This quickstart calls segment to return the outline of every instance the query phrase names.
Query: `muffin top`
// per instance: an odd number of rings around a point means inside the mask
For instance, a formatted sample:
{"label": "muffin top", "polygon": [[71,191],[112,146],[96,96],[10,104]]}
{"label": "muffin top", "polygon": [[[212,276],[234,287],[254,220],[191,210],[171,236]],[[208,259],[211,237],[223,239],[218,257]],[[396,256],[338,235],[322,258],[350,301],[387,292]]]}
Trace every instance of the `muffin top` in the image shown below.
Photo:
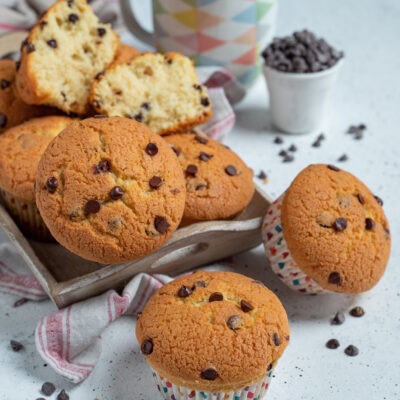
{"label": "muffin top", "polygon": [[382,200],[372,194],[364,184],[351,174],[331,165],[318,164],[307,167],[294,180],[284,196],[281,214],[283,234],[293,258],[301,269],[326,289],[338,292],[357,293],[365,291],[373,287],[384,273],[390,251],[390,235],[388,222],[382,208]]}
{"label": "muffin top", "polygon": [[185,198],[184,178],[179,164],[174,153],[163,139],[141,124],[129,119],[118,117],[92,118],[72,124],[51,142],[40,161],[37,174],[36,197],[38,207],[45,222],[55,239],[71,251],[87,259],[104,263],[118,263],[132,260],[146,255],[160,247],[170,236],[179,224],[183,213]]}
{"label": "muffin top", "polygon": [[239,157],[239,156],[222,144],[212,139],[192,133],[184,133],[180,134],[174,134],[164,138],[170,144],[177,155],[186,177],[186,187],[187,193],[185,210],[183,219],[185,223],[208,220],[226,219],[234,216],[244,209],[251,200],[254,193],[253,173]]}
{"label": "muffin top", "polygon": [[281,356],[289,341],[289,326],[285,310],[276,296],[260,282],[236,273],[198,271],[192,274],[181,277],[165,285],[149,300],[137,322],[136,333],[139,344],[150,365],[174,384],[197,390],[210,391],[221,391],[236,390],[261,380]]}
{"label": "muffin top", "polygon": [[36,171],[41,156],[53,138],[66,127],[75,120],[62,116],[48,116],[30,120],[22,124],[9,129],[5,133],[0,136],[0,187],[14,196],[18,197],[21,201],[31,202],[35,202],[34,185],[36,178]]}

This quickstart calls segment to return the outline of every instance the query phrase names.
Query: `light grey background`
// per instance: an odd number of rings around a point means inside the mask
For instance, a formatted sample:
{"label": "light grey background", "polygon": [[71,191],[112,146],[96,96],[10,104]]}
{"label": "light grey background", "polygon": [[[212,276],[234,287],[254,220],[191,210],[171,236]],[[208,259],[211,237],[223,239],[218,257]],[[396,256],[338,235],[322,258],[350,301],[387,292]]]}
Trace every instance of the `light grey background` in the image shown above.
{"label": "light grey background", "polygon": [[[400,398],[400,311],[399,236],[400,160],[400,1],[394,0],[281,0],[277,33],[284,34],[307,27],[324,37],[338,48],[346,51],[346,63],[337,84],[329,119],[324,130],[327,138],[320,149],[311,148],[311,144],[318,133],[295,137],[284,136],[286,148],[293,142],[298,146],[295,163],[283,164],[277,154],[281,147],[273,144],[274,133],[268,122],[267,97],[264,82],[260,79],[237,110],[237,125],[225,142],[238,152],[257,174],[261,168],[268,173],[269,183],[263,188],[275,197],[281,193],[300,169],[313,162],[334,162],[342,153],[348,153],[349,161],[338,165],[354,173],[386,201],[384,207],[390,222],[392,234],[392,254],[388,269],[380,283],[370,292],[357,297],[335,296],[303,297],[287,290],[269,270],[261,247],[238,257],[238,271],[265,281],[277,293],[287,310],[291,325],[291,343],[280,362],[268,396],[272,400],[315,399],[368,400]],[[55,310],[50,302],[28,303],[17,309],[10,307],[16,298],[0,295],[0,400],[29,400],[39,397],[39,389],[46,379],[69,392],[72,400],[112,400],[156,400],[160,397],[154,387],[149,369],[139,352],[134,333],[135,323],[132,318],[121,318],[103,333],[103,352],[100,361],[93,374],[81,385],[75,386],[69,384],[45,366],[35,351],[33,331],[39,318]],[[330,326],[329,319],[338,310],[347,310],[355,304],[365,307],[366,315],[360,319],[348,317],[343,326]],[[364,141],[356,141],[344,133],[349,125],[364,122],[368,125]],[[13,353],[9,348],[9,341],[13,338],[21,341],[27,346],[25,352]],[[353,358],[346,356],[342,351],[350,343],[360,348],[360,356]],[[325,342],[332,337],[340,339],[341,347],[336,350],[325,349]],[[123,40],[134,43],[128,34]]]}

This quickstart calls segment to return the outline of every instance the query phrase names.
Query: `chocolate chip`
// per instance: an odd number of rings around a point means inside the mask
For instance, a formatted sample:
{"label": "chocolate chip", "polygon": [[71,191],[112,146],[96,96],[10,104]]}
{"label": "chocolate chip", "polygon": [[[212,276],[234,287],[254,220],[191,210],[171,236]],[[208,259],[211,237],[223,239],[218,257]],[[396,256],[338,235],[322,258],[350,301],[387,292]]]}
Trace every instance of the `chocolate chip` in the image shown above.
{"label": "chocolate chip", "polygon": [[18,352],[23,349],[24,349],[24,345],[21,343],[17,341],[13,340],[11,340],[10,343],[10,345],[12,349],[14,352]]}
{"label": "chocolate chip", "polygon": [[143,120],[143,116],[142,112],[140,112],[137,114],[133,117],[137,122],[142,122]]}
{"label": "chocolate chip", "polygon": [[55,392],[56,388],[54,384],[50,382],[44,382],[41,389],[41,393],[45,395],[46,396],[50,396]]}
{"label": "chocolate chip", "polygon": [[161,186],[163,182],[161,178],[157,176],[153,176],[149,181],[149,186],[154,189],[156,189],[160,187]]}
{"label": "chocolate chip", "polygon": [[209,98],[205,97],[203,98],[201,98],[201,103],[204,107],[208,107],[210,105],[210,101]]}
{"label": "chocolate chip", "polygon": [[85,206],[85,210],[87,214],[94,214],[98,212],[99,212],[101,206],[98,200],[90,200],[86,202]]}
{"label": "chocolate chip", "polygon": [[278,333],[274,333],[273,337],[273,341],[275,345],[275,346],[279,346],[281,342],[281,339]]}
{"label": "chocolate chip", "polygon": [[141,345],[141,350],[142,354],[146,355],[150,355],[153,351],[153,343],[152,339],[147,339],[143,341]]}
{"label": "chocolate chip", "polygon": [[141,108],[142,108],[146,110],[150,110],[150,104],[149,102],[145,102],[141,104]]}
{"label": "chocolate chip", "polygon": [[347,227],[347,221],[345,218],[341,217],[338,217],[333,224],[333,228],[337,231],[344,231]]}
{"label": "chocolate chip", "polygon": [[214,155],[210,154],[204,152],[200,152],[199,159],[203,161],[207,161],[211,159],[213,156]]}
{"label": "chocolate chip", "polygon": [[230,176],[234,176],[238,173],[237,172],[236,168],[232,165],[228,165],[225,169],[225,172]]}
{"label": "chocolate chip", "polygon": [[281,144],[283,143],[283,139],[280,137],[275,137],[274,142],[276,144]]}
{"label": "chocolate chip", "polygon": [[338,158],[339,163],[340,162],[343,162],[348,160],[348,156],[345,154],[342,155],[342,156]]}
{"label": "chocolate chip", "polygon": [[322,140],[326,139],[325,138],[325,136],[322,132],[313,143],[312,146],[313,147],[320,147],[321,145]]}
{"label": "chocolate chip", "polygon": [[326,343],[326,347],[330,349],[337,349],[340,345],[339,341],[336,339],[331,339]]}
{"label": "chocolate chip", "polygon": [[180,190],[176,188],[172,189],[171,188],[171,193],[174,195],[178,195],[176,194],[180,193]]}
{"label": "chocolate chip", "polygon": [[97,174],[101,173],[105,173],[109,172],[111,168],[111,164],[110,161],[106,160],[104,160],[98,163],[94,168],[94,173]]}
{"label": "chocolate chip", "polygon": [[359,192],[357,195],[357,198],[360,204],[363,205],[364,205],[364,200],[361,194]]}
{"label": "chocolate chip", "polygon": [[286,157],[288,155],[286,151],[285,150],[281,150],[278,154],[279,156]]}
{"label": "chocolate chip", "polygon": [[148,143],[145,150],[148,155],[153,156],[157,154],[158,152],[158,148],[156,144],[154,143]]}
{"label": "chocolate chip", "polygon": [[294,157],[292,155],[286,154],[283,158],[283,162],[290,162],[294,161]]}
{"label": "chocolate chip", "polygon": [[1,87],[3,90],[10,86],[10,81],[9,81],[5,79],[1,79]]}
{"label": "chocolate chip", "polygon": [[351,356],[356,356],[360,353],[359,352],[358,348],[353,345],[349,345],[344,351],[346,355]]}
{"label": "chocolate chip", "polygon": [[69,13],[68,20],[68,21],[72,23],[76,23],[79,19],[79,16],[77,14],[73,13],[71,13],[70,15]]}
{"label": "chocolate chip", "polygon": [[208,139],[204,137],[199,135],[195,135],[194,138],[196,141],[202,144],[206,144],[208,143]]}
{"label": "chocolate chip", "polygon": [[69,400],[69,395],[65,392],[64,388],[58,395],[56,399],[57,400]]}
{"label": "chocolate chip", "polygon": [[333,165],[327,165],[327,169],[328,167],[329,169],[337,172],[341,170],[337,167]]}
{"label": "chocolate chip", "polygon": [[257,176],[257,178],[263,180],[267,179],[267,175],[262,169]]}
{"label": "chocolate chip", "polygon": [[365,221],[365,229],[368,230],[372,230],[374,229],[376,225],[373,219],[369,218],[366,218]]}
{"label": "chocolate chip", "polygon": [[223,301],[223,294],[219,292],[215,292],[211,294],[209,298],[209,302],[219,301]]}
{"label": "chocolate chip", "polygon": [[112,188],[109,194],[110,194],[111,199],[116,200],[120,199],[124,194],[124,192],[123,188],[119,186],[116,186]]}
{"label": "chocolate chip", "polygon": [[244,300],[241,300],[240,306],[241,306],[242,311],[246,313],[252,311],[254,308],[250,303]]}
{"label": "chocolate chip", "polygon": [[19,307],[23,305],[24,304],[30,300],[26,298],[22,298],[18,300],[13,304],[13,307]]}
{"label": "chocolate chip", "polygon": [[184,285],[182,285],[178,291],[178,297],[183,298],[189,297],[192,293],[192,290],[186,286]]}
{"label": "chocolate chip", "polygon": [[270,363],[267,368],[267,372],[271,370],[272,370],[273,365],[274,364]]}
{"label": "chocolate chip", "polygon": [[335,315],[332,319],[331,322],[332,325],[340,325],[344,323],[345,319],[344,313],[339,311]]}
{"label": "chocolate chip", "polygon": [[203,287],[203,288],[207,287],[207,285],[205,281],[201,280],[202,281],[196,281],[193,286],[192,289],[193,290],[197,287]]}
{"label": "chocolate chip", "polygon": [[28,44],[27,42],[26,49],[26,53],[28,54],[34,52],[36,50],[35,47],[33,43],[29,42]]}
{"label": "chocolate chip", "polygon": [[105,75],[105,71],[101,71],[97,73],[95,77],[95,78],[97,81],[100,77]]}
{"label": "chocolate chip", "polygon": [[236,315],[232,315],[227,321],[227,324],[230,329],[235,331],[235,330],[239,329],[242,323],[242,319],[240,316]]}
{"label": "chocolate chip", "polygon": [[350,310],[349,314],[354,317],[362,317],[365,313],[364,309],[358,305]]}
{"label": "chocolate chip", "polygon": [[207,380],[212,381],[216,379],[217,379],[218,375],[217,371],[213,368],[209,368],[201,372],[201,378]]}
{"label": "chocolate chip", "polygon": [[297,148],[293,143],[289,148],[288,150],[292,152],[296,152],[297,150]]}
{"label": "chocolate chip", "polygon": [[7,124],[7,119],[6,115],[5,115],[1,113],[0,114],[0,128],[4,128]]}
{"label": "chocolate chip", "polygon": [[379,205],[382,206],[383,206],[383,200],[378,196],[374,195],[374,197]]}
{"label": "chocolate chip", "polygon": [[193,87],[195,89],[199,91],[202,91],[202,86],[198,84],[194,84]]}
{"label": "chocolate chip", "polygon": [[45,185],[47,190],[51,193],[54,193],[56,190],[58,186],[58,179],[55,177],[49,177],[46,181]]}
{"label": "chocolate chip", "polygon": [[192,176],[195,177],[198,171],[198,167],[196,165],[190,164],[189,164],[186,169],[186,172],[187,174]]}
{"label": "chocolate chip", "polygon": [[179,150],[174,146],[171,146],[171,148],[174,152],[176,155],[177,156],[181,155],[180,154]]}
{"label": "chocolate chip", "polygon": [[208,185],[204,184],[200,183],[202,184],[198,184],[195,188],[196,191],[200,190],[204,188],[207,188],[207,186]]}
{"label": "chocolate chip", "polygon": [[98,28],[97,31],[99,36],[102,37],[106,34],[106,29],[104,28]]}
{"label": "chocolate chip", "polygon": [[167,233],[168,229],[170,225],[167,220],[166,217],[158,216],[156,216],[154,220],[154,225],[156,229],[159,233],[163,234]]}
{"label": "chocolate chip", "polygon": [[57,48],[58,47],[57,42],[55,39],[51,39],[46,42],[49,46],[53,48]]}
{"label": "chocolate chip", "polygon": [[339,286],[341,283],[341,277],[339,273],[337,272],[332,272],[329,276],[328,281],[330,284],[334,284]]}

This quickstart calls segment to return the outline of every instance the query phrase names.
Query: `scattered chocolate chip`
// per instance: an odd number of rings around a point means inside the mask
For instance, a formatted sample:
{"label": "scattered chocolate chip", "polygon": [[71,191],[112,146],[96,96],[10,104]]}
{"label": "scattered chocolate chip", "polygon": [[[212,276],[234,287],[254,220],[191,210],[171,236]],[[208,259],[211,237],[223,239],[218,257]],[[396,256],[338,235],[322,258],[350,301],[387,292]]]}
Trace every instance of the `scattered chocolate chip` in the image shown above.
{"label": "scattered chocolate chip", "polygon": [[326,347],[330,349],[337,349],[340,345],[339,341],[336,339],[331,339],[326,343]]}
{"label": "scattered chocolate chip", "polygon": [[223,294],[219,292],[215,292],[211,294],[209,298],[209,302],[219,301],[223,301]]}
{"label": "scattered chocolate chip", "polygon": [[158,152],[158,148],[156,144],[154,143],[148,143],[145,150],[148,155],[153,156],[157,154]]}
{"label": "scattered chocolate chip", "polygon": [[281,144],[283,143],[283,139],[280,137],[275,137],[274,142],[276,144]]}
{"label": "scattered chocolate chip", "polygon": [[14,352],[18,352],[23,349],[24,349],[24,345],[21,343],[17,341],[13,340],[11,340],[10,343],[10,345],[12,349]]}
{"label": "scattered chocolate chip", "polygon": [[275,332],[273,336],[273,341],[275,345],[275,346],[279,346],[281,342],[281,339],[278,333]]}
{"label": "scattered chocolate chip", "polygon": [[342,155],[342,156],[338,158],[339,163],[340,162],[343,162],[348,160],[348,156],[345,154]]}
{"label": "scattered chocolate chip", "polygon": [[338,217],[333,224],[333,228],[337,231],[344,231],[347,227],[347,221],[345,218],[341,217]]}
{"label": "scattered chocolate chip", "polygon": [[254,308],[250,303],[244,300],[241,300],[240,306],[241,306],[242,311],[246,313],[252,311]]}
{"label": "scattered chocolate chip", "polygon": [[152,339],[147,339],[143,341],[141,345],[141,350],[142,354],[146,355],[150,355],[153,351],[153,343]]}
{"label": "scattered chocolate chip", "polygon": [[193,87],[195,89],[199,91],[202,91],[202,86],[198,84],[194,84]]}
{"label": "scattered chocolate chip", "polygon": [[110,194],[111,199],[116,200],[120,199],[124,194],[124,192],[123,188],[119,186],[116,186],[112,188],[109,194]]}
{"label": "scattered chocolate chip", "polygon": [[7,119],[6,115],[5,115],[1,113],[0,114],[0,128],[4,128],[7,124]]}
{"label": "scattered chocolate chip", "polygon": [[171,193],[174,195],[178,195],[176,194],[180,193],[180,190],[176,188],[172,189],[171,188]]}
{"label": "scattered chocolate chip", "polygon": [[354,317],[362,317],[365,313],[364,309],[358,305],[350,310],[349,314]]}
{"label": "scattered chocolate chip", "polygon": [[363,205],[364,205],[364,200],[361,194],[359,192],[357,195],[357,198],[360,204]]}
{"label": "scattered chocolate chip", "polygon": [[257,178],[262,179],[260,180],[264,180],[267,179],[267,175],[262,169],[257,176]]}
{"label": "scattered chocolate chip", "polygon": [[182,285],[178,291],[178,297],[183,298],[189,297],[192,293],[192,290],[186,286],[184,285]]}
{"label": "scattered chocolate chip", "polygon": [[29,42],[28,44],[27,42],[26,49],[26,53],[28,54],[34,52],[36,50],[35,47],[33,43]]}
{"label": "scattered chocolate chip", "polygon": [[235,331],[235,330],[239,329],[242,323],[242,319],[240,316],[236,315],[232,315],[227,321],[227,324],[230,329]]}
{"label": "scattered chocolate chip", "polygon": [[69,395],[66,393],[64,389],[62,389],[60,393],[58,395],[56,399],[57,400],[69,400]]}
{"label": "scattered chocolate chip", "polygon": [[187,174],[192,176],[195,177],[198,171],[198,167],[196,165],[190,164],[189,164],[186,169],[186,172]]}
{"label": "scattered chocolate chip", "polygon": [[51,39],[46,42],[49,46],[53,48],[57,48],[58,47],[57,42],[55,39]]}
{"label": "scattered chocolate chip", "polygon": [[145,102],[141,104],[141,108],[142,108],[146,110],[150,110],[150,104],[149,102]]}
{"label": "scattered chocolate chip", "polygon": [[217,379],[218,375],[217,371],[213,368],[209,368],[201,372],[201,378],[207,380],[212,381],[216,379]]}
{"label": "scattered chocolate chip", "polygon": [[268,371],[272,370],[273,365],[274,364],[270,363],[267,368],[267,372]]}
{"label": "scattered chocolate chip", "polygon": [[208,107],[210,104],[210,100],[206,97],[202,98],[201,99],[201,103],[204,107]]}
{"label": "scattered chocolate chip", "polygon": [[138,122],[142,122],[143,120],[143,116],[142,112],[140,112],[136,114],[133,118]]}
{"label": "scattered chocolate chip", "polygon": [[202,183],[200,184],[198,184],[195,188],[196,191],[206,188],[207,188],[207,185]]}
{"label": "scattered chocolate chip", "polygon": [[73,13],[71,13],[70,15],[69,13],[68,20],[68,21],[72,23],[76,23],[79,19],[79,16],[77,14]]}
{"label": "scattered chocolate chip", "polygon": [[329,276],[328,281],[330,284],[334,284],[339,286],[341,283],[341,277],[339,273],[337,272],[332,272]]}
{"label": "scattered chocolate chip", "polygon": [[160,187],[161,186],[163,182],[161,178],[157,176],[153,176],[149,181],[149,186],[154,189],[156,189]]}
{"label": "scattered chocolate chip", "polygon": [[102,37],[106,34],[106,29],[104,28],[98,28],[97,31],[99,36]]}
{"label": "scattered chocolate chip", "polygon": [[339,311],[335,315],[331,320],[331,325],[339,325],[343,324],[345,320],[345,316],[344,313]]}
{"label": "scattered chocolate chip", "polygon": [[362,131],[357,131],[359,132],[355,133],[354,138],[355,140],[359,140],[363,138],[363,134]]}
{"label": "scattered chocolate chip", "polygon": [[101,71],[97,73],[95,77],[95,78],[97,81],[100,77],[105,75],[105,71]]}
{"label": "scattered chocolate chip", "polygon": [[179,150],[174,146],[172,144],[171,148],[178,157],[180,154]]}
{"label": "scattered chocolate chip", "polygon": [[51,193],[54,193],[56,190],[58,186],[58,179],[55,177],[49,177],[46,181],[45,185],[47,190]]}
{"label": "scattered chocolate chip", "polygon": [[288,150],[292,152],[296,152],[297,150],[297,148],[293,143],[289,148]]}
{"label": "scattered chocolate chip", "polygon": [[353,345],[349,345],[344,351],[346,355],[351,356],[357,356],[359,353],[359,351],[357,347]]}
{"label": "scattered chocolate chip", "polygon": [[13,304],[13,307],[19,307],[23,305],[24,304],[30,300],[26,298],[22,298],[18,300]]}
{"label": "scattered chocolate chip", "polygon": [[109,172],[111,168],[111,164],[110,161],[106,160],[104,160],[100,162],[96,165],[94,167],[94,173],[96,174],[105,173]]}
{"label": "scattered chocolate chip", "polygon": [[373,219],[369,218],[366,218],[365,221],[365,229],[368,230],[372,230],[374,229],[376,225]]}
{"label": "scattered chocolate chip", "polygon": [[288,154],[286,154],[283,158],[283,162],[286,163],[286,162],[290,162],[294,161],[294,157],[292,155]]}
{"label": "scattered chocolate chip", "polygon": [[207,287],[207,285],[205,281],[201,280],[202,281],[196,281],[193,286],[192,289],[193,290],[197,287],[203,287],[203,288]]}
{"label": "scattered chocolate chip", "polygon": [[228,165],[225,169],[225,172],[230,176],[234,176],[238,173],[237,172],[236,168],[232,165]]}
{"label": "scattered chocolate chip", "polygon": [[337,167],[333,165],[327,165],[328,170],[329,169],[337,172],[341,170]]}
{"label": "scattered chocolate chip", "polygon": [[277,154],[282,157],[285,157],[289,154],[284,150],[282,150]]}
{"label": "scattered chocolate chip", "polygon": [[154,225],[156,229],[159,233],[163,234],[167,233],[168,229],[170,225],[167,220],[166,217],[158,216],[156,216],[154,220]]}
{"label": "scattered chocolate chip", "polygon": [[10,81],[9,81],[5,79],[1,79],[1,89],[3,89],[3,90],[10,86]]}
{"label": "scattered chocolate chip", "polygon": [[325,139],[325,135],[322,133],[316,138],[317,139],[313,142],[312,147],[316,147],[316,148],[321,146],[321,141]]}
{"label": "scattered chocolate chip", "polygon": [[54,384],[50,382],[44,382],[41,389],[41,393],[45,395],[46,396],[50,396],[55,392],[56,388]]}
{"label": "scattered chocolate chip", "polygon": [[98,212],[99,212],[101,206],[98,200],[90,200],[86,202],[85,206],[85,210],[87,214],[94,214]]}
{"label": "scattered chocolate chip", "polygon": [[374,195],[374,197],[379,205],[382,206],[383,206],[383,200],[378,196]]}
{"label": "scattered chocolate chip", "polygon": [[199,135],[195,135],[194,138],[196,141],[202,144],[206,144],[208,143],[208,139],[205,137]]}
{"label": "scattered chocolate chip", "polygon": [[199,159],[203,161],[207,161],[211,159],[213,156],[214,155],[210,154],[204,152],[200,152]]}

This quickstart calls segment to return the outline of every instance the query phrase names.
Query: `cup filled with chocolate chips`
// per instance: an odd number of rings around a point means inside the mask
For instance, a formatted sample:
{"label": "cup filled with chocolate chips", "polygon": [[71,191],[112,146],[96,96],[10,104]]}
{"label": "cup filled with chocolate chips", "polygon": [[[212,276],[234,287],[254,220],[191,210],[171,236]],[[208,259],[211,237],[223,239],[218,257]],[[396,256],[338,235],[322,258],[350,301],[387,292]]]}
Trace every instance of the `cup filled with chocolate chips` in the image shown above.
{"label": "cup filled with chocolate chips", "polygon": [[278,128],[286,132],[298,134],[313,131],[321,127],[324,117],[329,97],[343,62],[344,53],[335,49],[323,39],[307,30],[295,32],[289,36],[275,39],[262,53],[265,62],[263,69],[269,93],[271,118],[273,124]]}

